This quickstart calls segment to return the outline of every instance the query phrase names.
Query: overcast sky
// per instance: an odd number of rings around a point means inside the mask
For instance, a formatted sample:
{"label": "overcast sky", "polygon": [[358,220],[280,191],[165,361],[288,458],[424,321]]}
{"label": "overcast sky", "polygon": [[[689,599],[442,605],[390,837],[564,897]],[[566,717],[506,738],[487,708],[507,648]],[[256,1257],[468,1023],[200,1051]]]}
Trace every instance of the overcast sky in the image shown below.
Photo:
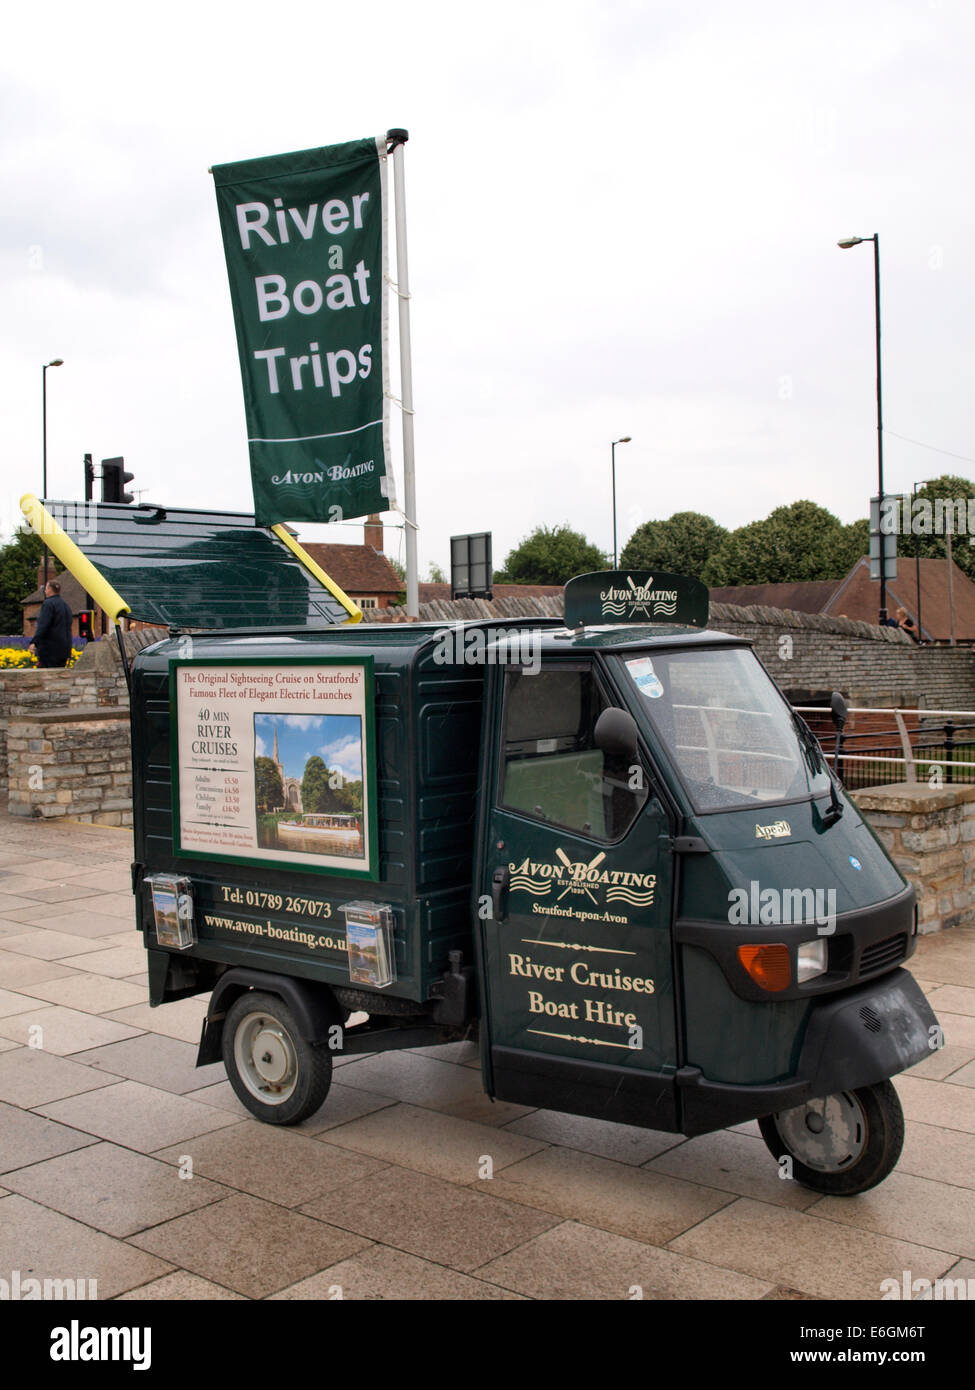
{"label": "overcast sky", "polygon": [[[146,501],[244,511],[252,506],[237,351],[210,165],[407,129],[406,174],[412,312],[420,570],[449,565],[450,534],[492,530],[496,565],[535,525],[567,523],[611,549],[610,442],[631,435],[616,451],[620,546],[640,522],[693,508],[732,528],[805,496],[852,522],[877,488],[872,244],[839,251],[839,237],[880,233],[886,476],[889,491],[947,471],[975,476],[971,428],[975,299],[972,83],[975,9],[967,0],[827,0],[814,6],[757,0],[496,0],[489,5],[361,0],[355,5],[173,3],[157,7],[91,3],[7,8],[0,56],[2,530],[13,530],[23,490],[41,491],[41,365],[60,356],[66,365],[47,371],[49,495],[81,497],[83,454],[124,456]],[[360,541],[361,527],[302,527],[306,538]],[[402,529],[387,532],[387,552],[402,558]],[[393,438],[399,473],[400,423],[394,407]]]}

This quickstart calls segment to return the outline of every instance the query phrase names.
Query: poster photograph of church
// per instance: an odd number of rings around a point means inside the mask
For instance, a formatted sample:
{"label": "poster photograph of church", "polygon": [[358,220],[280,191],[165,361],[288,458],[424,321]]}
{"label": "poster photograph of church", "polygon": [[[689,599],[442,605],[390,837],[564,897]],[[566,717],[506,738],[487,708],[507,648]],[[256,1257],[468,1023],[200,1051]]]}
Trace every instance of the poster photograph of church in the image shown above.
{"label": "poster photograph of church", "polygon": [[300,715],[276,713],[254,714],[254,777],[258,847],[267,850],[362,860],[364,856],[362,720],[358,715]]}
{"label": "poster photograph of church", "polygon": [[371,657],[356,661],[320,656],[277,663],[255,660],[220,661],[176,660],[171,664],[170,681],[177,735],[172,750],[172,776],[179,789],[174,841],[181,855],[276,866],[294,865],[300,871],[373,879],[377,874],[376,775],[373,742],[374,706]]}

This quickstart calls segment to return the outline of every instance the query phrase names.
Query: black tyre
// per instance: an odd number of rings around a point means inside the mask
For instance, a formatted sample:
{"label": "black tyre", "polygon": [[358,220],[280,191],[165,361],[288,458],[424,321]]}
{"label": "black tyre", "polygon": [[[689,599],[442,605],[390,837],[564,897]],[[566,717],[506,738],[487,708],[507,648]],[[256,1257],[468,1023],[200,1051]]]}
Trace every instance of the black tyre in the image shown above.
{"label": "black tyre", "polygon": [[223,1058],[229,1081],[244,1106],[259,1119],[267,1123],[283,1125],[297,1124],[320,1108],[329,1090],[332,1076],[332,1059],[328,1048],[313,1047],[302,1038],[293,1015],[281,999],[271,994],[251,991],[240,996],[230,1008],[225,1021],[222,1037]]}
{"label": "black tyre", "polygon": [[904,1139],[903,1113],[897,1093],[889,1079],[873,1085],[813,1100],[791,1109],[761,1118],[758,1122],[765,1143],[777,1161],[787,1156],[792,1162],[792,1176],[802,1184],[818,1192],[835,1195],[855,1195],[873,1187],[885,1179],[897,1163]]}

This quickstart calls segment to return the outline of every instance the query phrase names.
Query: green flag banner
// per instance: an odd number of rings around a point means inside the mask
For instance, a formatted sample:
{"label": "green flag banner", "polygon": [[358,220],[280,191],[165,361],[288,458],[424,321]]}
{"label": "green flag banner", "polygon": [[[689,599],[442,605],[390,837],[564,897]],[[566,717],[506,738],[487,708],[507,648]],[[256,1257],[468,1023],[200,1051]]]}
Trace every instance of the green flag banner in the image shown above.
{"label": "green flag banner", "polygon": [[230,284],[242,374],[256,520],[264,525],[297,520],[331,521],[387,510],[394,502],[389,443],[387,394],[385,141],[382,137],[212,167]]}

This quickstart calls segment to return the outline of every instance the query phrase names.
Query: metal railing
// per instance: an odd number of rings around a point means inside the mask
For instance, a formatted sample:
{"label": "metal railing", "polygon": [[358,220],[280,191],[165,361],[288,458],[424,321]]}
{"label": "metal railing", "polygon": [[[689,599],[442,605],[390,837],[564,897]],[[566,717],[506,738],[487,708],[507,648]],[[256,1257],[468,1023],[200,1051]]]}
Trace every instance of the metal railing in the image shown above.
{"label": "metal railing", "polygon": [[[871,728],[862,732],[840,731],[837,757],[837,735],[829,707],[794,706],[795,710],[809,722],[829,761],[846,788],[855,789],[896,782],[925,783],[934,786],[975,783],[975,711],[861,707],[849,707],[850,722],[855,724],[855,715],[887,716],[891,723],[890,729]],[[818,716],[813,724],[809,715]]]}

